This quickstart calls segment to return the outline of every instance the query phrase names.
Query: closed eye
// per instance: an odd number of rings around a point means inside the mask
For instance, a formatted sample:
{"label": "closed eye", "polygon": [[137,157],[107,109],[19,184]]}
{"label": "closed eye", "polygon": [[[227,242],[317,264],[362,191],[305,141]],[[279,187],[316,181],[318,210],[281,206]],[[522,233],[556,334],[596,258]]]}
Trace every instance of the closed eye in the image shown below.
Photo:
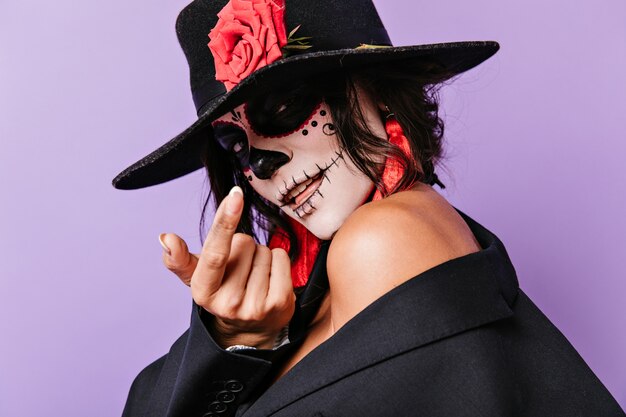
{"label": "closed eye", "polygon": [[321,98],[318,92],[312,91],[307,87],[303,87],[288,91],[277,91],[255,97],[245,103],[244,109],[251,128],[259,135],[268,137],[279,136],[285,136],[301,128],[315,110],[321,101]]}
{"label": "closed eye", "polygon": [[286,104],[282,104],[276,111],[276,114],[280,114],[281,113],[287,109],[287,105]]}

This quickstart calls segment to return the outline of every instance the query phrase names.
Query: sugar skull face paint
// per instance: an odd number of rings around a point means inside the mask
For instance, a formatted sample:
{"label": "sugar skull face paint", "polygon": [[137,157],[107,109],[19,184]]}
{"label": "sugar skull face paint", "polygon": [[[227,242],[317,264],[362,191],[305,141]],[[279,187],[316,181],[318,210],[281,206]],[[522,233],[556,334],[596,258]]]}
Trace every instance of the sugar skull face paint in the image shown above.
{"label": "sugar skull face paint", "polygon": [[[302,224],[320,239],[330,239],[352,212],[364,203],[374,188],[373,182],[355,166],[340,145],[328,106],[319,99],[300,99],[296,101],[285,100],[273,102],[269,100],[258,102],[252,101],[237,107],[213,122],[215,140],[227,151],[232,153],[240,163],[244,174],[256,192]],[[373,123],[372,132],[385,134],[376,107],[369,103],[362,108],[367,121]]]}

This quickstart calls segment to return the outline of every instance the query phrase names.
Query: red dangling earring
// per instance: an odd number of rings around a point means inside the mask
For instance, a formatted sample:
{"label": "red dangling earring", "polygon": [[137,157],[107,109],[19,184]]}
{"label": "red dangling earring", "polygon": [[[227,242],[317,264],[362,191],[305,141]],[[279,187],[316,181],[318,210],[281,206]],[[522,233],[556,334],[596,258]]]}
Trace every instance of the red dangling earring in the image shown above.
{"label": "red dangling earring", "polygon": [[[410,158],[412,158],[409,142],[394,114],[387,109],[388,113],[385,120],[385,129],[390,143],[391,143],[397,146]],[[387,190],[389,191],[393,190],[404,174],[404,169],[401,163],[395,158],[389,157],[385,163],[385,167],[382,176],[382,180]],[[383,198],[381,190],[376,190],[372,200],[379,200]]]}
{"label": "red dangling earring", "polygon": [[[287,217],[287,220],[291,226],[297,238],[299,250],[299,255],[295,262],[292,262],[291,267],[292,284],[294,288],[301,287],[305,285],[311,272],[314,263],[321,246],[321,240],[302,225],[291,217]],[[268,246],[270,249],[277,248],[281,248],[288,252],[290,249],[290,241],[285,231],[278,229],[271,237]]]}

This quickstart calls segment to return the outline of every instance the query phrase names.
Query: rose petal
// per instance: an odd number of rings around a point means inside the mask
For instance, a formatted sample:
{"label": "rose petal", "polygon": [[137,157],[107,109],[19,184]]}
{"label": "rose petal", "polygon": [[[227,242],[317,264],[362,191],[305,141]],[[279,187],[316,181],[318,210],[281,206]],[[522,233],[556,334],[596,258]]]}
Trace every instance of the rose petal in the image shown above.
{"label": "rose petal", "polygon": [[284,20],[284,10],[285,6],[284,1],[280,0],[269,1],[263,0],[253,0],[253,6],[258,13],[262,16],[262,21],[264,25],[270,27],[274,33],[275,32],[280,44],[279,46],[284,46],[287,42],[287,38]]}
{"label": "rose petal", "polygon": [[217,62],[216,60],[216,69],[215,76],[216,80],[218,80],[222,81],[228,79],[228,75],[226,69],[225,70],[226,64],[225,66],[223,62]]}
{"label": "rose petal", "polygon": [[254,4],[253,7],[256,13],[258,14],[260,22],[263,26],[269,27],[273,27],[274,25],[273,23],[272,10],[270,5],[264,3],[262,4]]}
{"label": "rose petal", "polygon": [[234,82],[239,82],[241,78],[240,75],[240,71],[238,70],[241,65],[241,57],[237,55],[233,55],[233,59],[227,64],[227,66],[230,70],[228,80]]}
{"label": "rose petal", "polygon": [[228,21],[229,19],[225,17],[230,14],[232,14],[233,8],[232,2],[228,2],[217,14],[219,20],[223,20]]}
{"label": "rose petal", "polygon": [[224,64],[219,66],[220,71],[216,71],[216,80],[222,81],[222,82],[234,80],[238,80],[238,78],[233,72],[229,65],[226,63],[222,63]]}
{"label": "rose petal", "polygon": [[261,22],[257,13],[253,10],[248,10],[244,11],[240,11],[235,14],[235,19],[241,24],[249,27],[252,33],[257,34],[261,26]]}
{"label": "rose petal", "polygon": [[258,40],[250,35],[244,35],[244,39],[248,42],[252,49],[251,53],[250,60],[246,69],[240,73],[242,79],[246,77],[258,68],[258,64],[261,59],[265,54],[264,48],[259,44]]}
{"label": "rose petal", "polygon": [[267,52],[267,62],[270,63],[274,62],[282,57],[282,53],[278,45],[279,44],[274,44],[272,48],[268,51]]}
{"label": "rose petal", "polygon": [[224,68],[224,77],[219,79],[216,76],[216,79],[223,82],[227,81],[235,83],[239,82],[239,77],[233,73],[232,69],[228,66],[230,65],[225,65]]}
{"label": "rose petal", "polygon": [[243,25],[238,22],[228,22],[224,27],[221,33],[224,39],[225,45],[228,50],[232,50],[241,39],[243,35],[247,33],[251,33],[251,29],[247,26]]}
{"label": "rose petal", "polygon": [[266,38],[265,45],[267,45],[265,49],[266,49],[266,52],[273,45],[278,43],[278,40],[275,31],[271,30],[273,31],[268,31],[267,35],[266,33]]}
{"label": "rose petal", "polygon": [[266,48],[267,36],[270,29],[264,26],[263,26],[259,34],[260,35],[256,37],[259,43],[263,49],[264,53],[268,49]]}
{"label": "rose petal", "polygon": [[270,5],[265,3],[259,4],[254,4],[255,9],[259,14],[263,21],[264,27],[268,29],[264,33],[265,36],[258,36],[259,41],[263,46],[266,53],[272,46],[278,42],[277,36],[275,32],[274,24],[273,23],[272,10]]}
{"label": "rose petal", "polygon": [[231,52],[231,48],[228,47],[224,41],[224,37],[220,34],[209,43],[209,47],[213,53],[214,59],[219,58],[223,62],[227,62],[230,58]]}
{"label": "rose petal", "polygon": [[216,25],[209,33],[209,37],[212,39],[217,36],[218,36],[223,27],[226,22],[225,20],[219,19],[217,24]]}
{"label": "rose petal", "polygon": [[253,52],[252,48],[247,41],[243,41],[238,44],[233,52],[233,56],[237,57],[236,63],[231,67],[234,73],[239,76],[244,72],[250,63]]}
{"label": "rose petal", "polygon": [[252,10],[252,2],[249,0],[232,0],[228,3],[231,4],[233,10]]}
{"label": "rose petal", "polygon": [[210,40],[208,46],[213,56],[214,60],[217,79],[223,82],[227,90],[231,89],[244,78],[260,68],[283,57],[280,48],[287,43],[287,38],[284,17],[285,0],[230,0],[218,14],[219,19],[215,26],[208,34]]}
{"label": "rose petal", "polygon": [[287,36],[285,24],[284,15],[285,5],[284,0],[273,0],[272,13],[275,32],[277,36],[280,48],[287,44]]}

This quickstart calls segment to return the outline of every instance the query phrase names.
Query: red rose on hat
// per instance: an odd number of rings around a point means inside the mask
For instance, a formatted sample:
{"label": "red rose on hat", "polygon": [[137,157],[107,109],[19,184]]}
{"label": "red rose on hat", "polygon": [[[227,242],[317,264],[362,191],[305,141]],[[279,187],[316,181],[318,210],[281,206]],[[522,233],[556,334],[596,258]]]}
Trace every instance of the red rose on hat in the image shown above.
{"label": "red rose on hat", "polygon": [[284,0],[230,0],[218,14],[218,22],[209,34],[210,41],[208,45],[214,57],[216,73],[216,79],[223,82],[227,90],[231,90],[235,85],[254,71],[282,57],[281,47],[287,44],[287,38],[284,20]]}

